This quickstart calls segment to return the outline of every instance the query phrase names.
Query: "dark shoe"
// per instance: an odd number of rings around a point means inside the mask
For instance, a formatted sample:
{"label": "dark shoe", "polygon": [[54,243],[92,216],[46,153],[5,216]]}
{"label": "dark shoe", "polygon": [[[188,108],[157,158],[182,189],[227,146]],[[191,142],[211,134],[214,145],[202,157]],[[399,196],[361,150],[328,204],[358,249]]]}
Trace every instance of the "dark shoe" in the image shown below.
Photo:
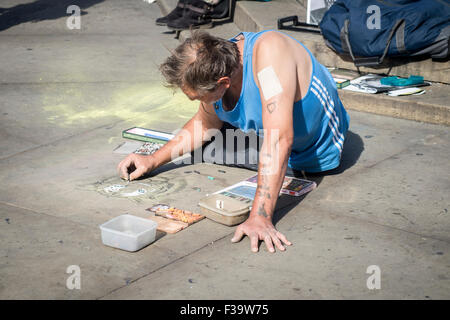
{"label": "dark shoe", "polygon": [[209,9],[210,5],[200,0],[196,0],[186,4],[183,16],[179,18],[172,21],[168,21],[167,27],[173,30],[180,30],[204,28],[212,28],[213,24],[211,19]]}
{"label": "dark shoe", "polygon": [[213,5],[209,5],[208,11],[209,9],[211,19],[221,19],[229,17],[230,13],[230,6],[232,5],[232,1],[228,0],[223,0],[218,3],[219,4]]}
{"label": "dark shoe", "polygon": [[156,19],[156,25],[165,26],[166,26],[169,21],[173,21],[177,19],[182,17],[185,6],[185,0],[182,0],[178,1],[177,6],[167,15],[163,17]]}

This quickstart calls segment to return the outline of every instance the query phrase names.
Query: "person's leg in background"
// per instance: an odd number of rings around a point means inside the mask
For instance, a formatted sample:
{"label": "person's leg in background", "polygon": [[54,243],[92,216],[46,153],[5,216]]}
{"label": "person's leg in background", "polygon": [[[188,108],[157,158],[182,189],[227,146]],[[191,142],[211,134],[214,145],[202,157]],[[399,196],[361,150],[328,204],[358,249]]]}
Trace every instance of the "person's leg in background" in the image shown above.
{"label": "person's leg in background", "polygon": [[213,27],[212,20],[227,18],[230,13],[230,8],[234,0],[179,0],[175,9],[166,16],[156,19],[156,25],[167,25],[169,29],[178,30],[184,30],[192,28],[209,28]]}
{"label": "person's leg in background", "polygon": [[185,6],[186,0],[179,0],[175,8],[167,15],[163,17],[156,19],[156,25],[165,26],[166,26],[169,21],[173,21],[183,16],[183,12],[185,8]]}

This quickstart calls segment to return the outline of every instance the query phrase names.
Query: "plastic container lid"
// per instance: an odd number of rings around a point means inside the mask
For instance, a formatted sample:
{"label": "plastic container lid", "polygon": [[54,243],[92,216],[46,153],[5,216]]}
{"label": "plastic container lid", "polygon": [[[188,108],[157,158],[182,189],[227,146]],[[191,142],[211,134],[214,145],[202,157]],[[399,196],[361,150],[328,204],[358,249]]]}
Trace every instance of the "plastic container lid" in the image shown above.
{"label": "plastic container lid", "polygon": [[233,198],[219,194],[214,194],[200,200],[199,205],[204,208],[222,215],[229,216],[229,217],[238,216],[245,214],[249,212],[249,205]]}
{"label": "plastic container lid", "polygon": [[102,239],[103,244],[116,248],[132,252],[140,249],[155,241],[157,225],[157,223],[151,220],[127,214],[124,214],[110,220],[100,226]]}

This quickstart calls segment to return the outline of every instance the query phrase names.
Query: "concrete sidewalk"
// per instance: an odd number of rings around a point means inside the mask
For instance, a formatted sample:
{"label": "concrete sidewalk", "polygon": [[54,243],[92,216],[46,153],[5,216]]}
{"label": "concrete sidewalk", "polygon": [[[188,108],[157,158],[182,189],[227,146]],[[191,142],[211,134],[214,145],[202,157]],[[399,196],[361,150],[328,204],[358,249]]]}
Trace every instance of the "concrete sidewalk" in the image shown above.
{"label": "concrete sidewalk", "polygon": [[[397,119],[350,110],[351,124],[339,173],[323,177],[310,177],[320,185],[298,204],[285,207],[277,212],[276,227],[294,244],[284,252],[269,253],[262,243],[259,254],[251,253],[248,238],[235,245],[230,242],[235,229],[205,219],[176,234],[159,234],[156,242],[134,254],[103,246],[98,225],[125,212],[142,217],[148,217],[147,208],[157,202],[194,210],[200,197],[255,174],[242,169],[203,164],[185,167],[161,168],[155,176],[131,183],[158,183],[167,185],[165,191],[140,201],[106,196],[100,192],[102,186],[119,181],[115,169],[122,156],[111,152],[122,142],[121,131],[133,126],[142,126],[167,131],[178,129],[195,113],[197,105],[179,93],[174,94],[162,86],[157,66],[178,43],[163,27],[155,27],[154,20],[161,15],[158,6],[140,1],[69,1],[82,7],[81,30],[67,30],[66,23],[68,1],[59,1],[60,6],[46,6],[53,1],[2,1],[2,8],[10,8],[8,24],[0,17],[0,150],[0,299],[368,299],[450,299],[450,227],[449,214],[450,164],[450,135],[448,127]],[[381,290],[368,290],[366,283],[369,276],[366,271],[370,265],[378,265],[381,271]],[[77,264],[81,270],[81,289],[68,290],[66,268]],[[19,12],[22,19],[13,19]]]}

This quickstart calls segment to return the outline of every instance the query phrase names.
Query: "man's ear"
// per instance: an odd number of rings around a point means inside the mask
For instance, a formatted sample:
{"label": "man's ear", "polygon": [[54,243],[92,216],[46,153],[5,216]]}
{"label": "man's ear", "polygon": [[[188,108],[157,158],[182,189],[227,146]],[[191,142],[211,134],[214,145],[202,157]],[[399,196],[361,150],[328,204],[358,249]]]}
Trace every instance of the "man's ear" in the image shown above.
{"label": "man's ear", "polygon": [[227,90],[231,85],[231,80],[230,78],[226,76],[227,77],[222,77],[217,81],[218,85],[224,85],[226,88]]}

